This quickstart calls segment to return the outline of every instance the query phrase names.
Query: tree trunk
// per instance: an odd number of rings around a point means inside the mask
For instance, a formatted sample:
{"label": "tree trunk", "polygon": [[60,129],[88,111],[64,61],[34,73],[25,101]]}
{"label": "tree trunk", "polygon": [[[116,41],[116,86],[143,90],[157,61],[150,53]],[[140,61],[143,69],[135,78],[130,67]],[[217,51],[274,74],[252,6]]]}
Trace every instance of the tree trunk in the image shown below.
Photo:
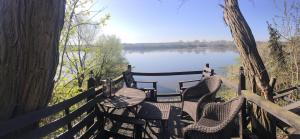
{"label": "tree trunk", "polygon": [[[250,83],[252,83],[252,78],[255,78],[255,82],[260,90],[263,97],[268,100],[273,101],[272,96],[272,92],[273,92],[272,88],[269,84],[270,79],[267,71],[261,58],[258,53],[255,40],[252,34],[251,30],[243,16],[239,8],[237,0],[225,0],[224,11],[224,19],[226,23],[230,29],[231,33],[237,48],[240,54],[242,62],[246,70]],[[256,132],[260,138],[266,137],[267,138],[275,138],[275,127],[271,120],[271,116],[264,111],[259,109],[255,112],[260,125],[256,127],[259,128]],[[262,127],[263,130],[259,127]]]}
{"label": "tree trunk", "polygon": [[58,63],[58,44],[62,27],[64,22],[65,0],[0,0],[0,81],[0,122],[28,112],[36,110],[47,106],[51,96],[54,83],[53,81]]}

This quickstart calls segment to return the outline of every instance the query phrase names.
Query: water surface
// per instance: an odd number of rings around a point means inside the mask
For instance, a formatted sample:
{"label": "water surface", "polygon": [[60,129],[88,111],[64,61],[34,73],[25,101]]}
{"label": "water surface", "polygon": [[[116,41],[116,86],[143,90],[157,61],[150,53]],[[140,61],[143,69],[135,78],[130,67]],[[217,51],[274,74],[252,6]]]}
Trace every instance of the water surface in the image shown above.
{"label": "water surface", "polygon": [[[196,50],[194,49],[165,50],[149,51],[134,51],[132,50],[128,51],[124,51],[125,56],[130,64],[133,66],[133,71],[140,72],[166,72],[187,71],[202,70],[205,64],[209,63],[211,68],[215,69],[216,73],[221,75],[225,75],[225,68],[229,65],[235,64],[236,60],[239,56],[237,52],[233,50],[219,50],[208,48],[201,48]],[[151,77],[147,76],[135,76],[135,79],[141,81],[158,81],[158,93],[167,93],[174,92],[178,87],[178,82],[180,81],[196,79],[200,79],[202,77],[199,75],[181,75],[179,76],[164,76],[160,77],[156,76]],[[144,87],[147,85],[139,85]]]}

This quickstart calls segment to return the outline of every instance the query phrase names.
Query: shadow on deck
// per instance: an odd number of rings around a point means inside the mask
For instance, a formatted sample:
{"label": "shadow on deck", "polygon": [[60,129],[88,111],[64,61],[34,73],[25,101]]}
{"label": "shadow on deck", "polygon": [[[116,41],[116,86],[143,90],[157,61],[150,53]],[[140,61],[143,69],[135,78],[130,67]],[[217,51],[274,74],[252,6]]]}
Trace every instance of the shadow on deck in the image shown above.
{"label": "shadow on deck", "polygon": [[[143,133],[143,137],[146,138],[160,138],[158,139],[164,138],[168,138],[174,139],[181,138],[183,137],[183,133],[182,131],[185,126],[192,123],[192,121],[187,120],[183,120],[181,117],[181,103],[176,102],[176,103],[170,102],[172,103],[163,103],[171,105],[169,118],[168,121],[168,125],[166,129],[164,131],[160,122],[154,120],[150,121],[150,126],[146,128],[148,134]],[[129,124],[115,122],[115,121],[108,120],[107,119],[105,129],[123,135],[128,136],[132,136],[133,132],[133,126]],[[125,116],[129,116],[132,114],[126,110],[125,110],[119,109],[121,110],[114,111],[114,114]]]}

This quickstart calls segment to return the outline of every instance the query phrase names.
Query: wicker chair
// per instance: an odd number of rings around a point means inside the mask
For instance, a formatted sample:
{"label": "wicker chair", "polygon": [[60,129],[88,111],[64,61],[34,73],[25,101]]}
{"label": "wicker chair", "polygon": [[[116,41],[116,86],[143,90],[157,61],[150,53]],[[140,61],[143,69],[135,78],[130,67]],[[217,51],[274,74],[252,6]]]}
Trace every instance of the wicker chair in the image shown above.
{"label": "wicker chair", "polygon": [[199,120],[198,122],[188,126],[183,129],[184,137],[186,139],[220,139],[220,138],[224,139],[228,139],[234,134],[232,129],[237,128],[233,126],[236,125],[234,120],[237,116],[241,108],[244,101],[244,97],[237,97],[227,102],[221,103],[209,103],[205,105],[202,115]]}
{"label": "wicker chair", "polygon": [[[133,77],[133,76],[132,72],[128,71],[124,71],[126,72],[123,72],[123,76],[126,87],[139,89],[144,91],[145,92],[147,97],[146,100],[156,101],[157,91],[157,82],[141,81],[136,81]],[[137,83],[148,83],[152,84],[152,88],[139,88],[137,85]]]}
{"label": "wicker chair", "polygon": [[219,89],[221,85],[222,82],[218,77],[214,76],[209,76],[211,77],[207,77],[202,80],[197,84],[194,86],[187,88],[182,94],[182,100],[183,98],[182,105],[182,112],[185,112],[191,116],[194,121],[198,121],[201,115],[201,112],[204,104],[209,102],[213,102],[215,98],[216,93]]}

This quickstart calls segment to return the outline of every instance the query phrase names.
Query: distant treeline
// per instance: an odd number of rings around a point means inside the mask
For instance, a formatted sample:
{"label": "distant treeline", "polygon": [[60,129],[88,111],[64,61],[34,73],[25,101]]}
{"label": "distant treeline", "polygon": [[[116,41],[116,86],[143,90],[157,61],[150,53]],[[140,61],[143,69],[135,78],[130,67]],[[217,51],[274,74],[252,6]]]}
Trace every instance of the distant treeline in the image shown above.
{"label": "distant treeline", "polygon": [[190,42],[177,42],[159,43],[135,43],[127,44],[129,43],[122,44],[124,50],[127,51],[147,51],[174,50],[178,50],[183,49],[181,50],[191,49],[208,48],[220,50],[235,50],[234,43],[231,41],[213,41],[207,42],[194,41]]}

